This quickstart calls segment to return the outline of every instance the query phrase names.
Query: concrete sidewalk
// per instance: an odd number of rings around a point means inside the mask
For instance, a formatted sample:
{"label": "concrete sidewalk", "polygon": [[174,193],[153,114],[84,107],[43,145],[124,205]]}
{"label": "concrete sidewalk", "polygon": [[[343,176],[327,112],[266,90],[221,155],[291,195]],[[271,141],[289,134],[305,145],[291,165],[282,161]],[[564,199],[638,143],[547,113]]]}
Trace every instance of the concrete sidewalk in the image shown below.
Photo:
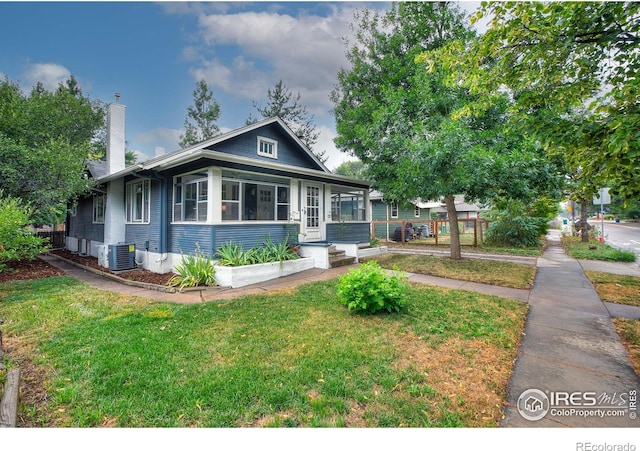
{"label": "concrete sidewalk", "polygon": [[[538,260],[537,276],[529,297],[530,306],[524,335],[509,386],[503,427],[640,427],[640,420],[631,418],[638,413],[618,408],[627,406],[631,391],[640,391],[640,379],[635,373],[610,317],[610,312],[599,298],[578,261],[566,255],[561,245],[559,234],[554,231],[548,236],[549,247]],[[574,402],[552,401],[554,396],[564,397],[566,393],[574,396]],[[602,413],[603,417],[587,416],[587,411],[577,404],[587,405],[596,403],[588,411],[590,415]],[[531,420],[547,411],[540,420]],[[622,412],[625,416],[610,416]]]}

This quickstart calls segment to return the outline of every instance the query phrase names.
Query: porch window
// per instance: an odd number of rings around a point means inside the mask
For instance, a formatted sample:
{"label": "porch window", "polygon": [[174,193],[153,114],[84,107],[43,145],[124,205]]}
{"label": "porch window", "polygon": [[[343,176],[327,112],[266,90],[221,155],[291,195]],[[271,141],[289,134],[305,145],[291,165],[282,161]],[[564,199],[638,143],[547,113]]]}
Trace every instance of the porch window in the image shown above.
{"label": "porch window", "polygon": [[332,193],[331,204],[332,220],[336,222],[338,221],[343,222],[364,221],[366,213],[364,202],[364,195],[361,191],[354,192]]}
{"label": "porch window", "polygon": [[267,138],[262,137],[258,137],[258,143],[257,154],[261,156],[269,157],[270,158],[277,159],[277,141]]}
{"label": "porch window", "polygon": [[261,221],[285,221],[289,219],[289,187],[264,182],[258,183],[257,182],[223,179],[222,184],[222,219],[229,221],[237,220],[248,221],[256,220]]}
{"label": "porch window", "polygon": [[137,180],[126,185],[126,222],[131,223],[149,223],[150,195],[150,179],[144,179],[142,180]]}
{"label": "porch window", "polygon": [[176,177],[174,187],[174,221],[197,222],[206,222],[207,218],[208,198],[208,182],[206,173],[199,173]]}
{"label": "porch window", "polygon": [[105,209],[106,201],[105,203],[106,196],[103,192],[99,194],[94,194],[93,199],[93,223],[99,224],[103,224],[104,222]]}

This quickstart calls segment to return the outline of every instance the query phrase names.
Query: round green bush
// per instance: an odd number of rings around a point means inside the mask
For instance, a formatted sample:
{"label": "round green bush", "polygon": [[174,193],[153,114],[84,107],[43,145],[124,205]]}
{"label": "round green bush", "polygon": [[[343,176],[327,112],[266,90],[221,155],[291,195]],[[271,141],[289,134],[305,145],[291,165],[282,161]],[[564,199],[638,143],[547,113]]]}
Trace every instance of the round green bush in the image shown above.
{"label": "round green bush", "polygon": [[406,291],[407,287],[404,282],[407,278],[403,273],[397,272],[392,275],[387,275],[386,271],[381,268],[376,261],[369,261],[361,265],[359,269],[353,269],[341,277],[338,284],[337,293],[340,302],[351,311],[368,313],[389,312],[398,312],[406,305]]}

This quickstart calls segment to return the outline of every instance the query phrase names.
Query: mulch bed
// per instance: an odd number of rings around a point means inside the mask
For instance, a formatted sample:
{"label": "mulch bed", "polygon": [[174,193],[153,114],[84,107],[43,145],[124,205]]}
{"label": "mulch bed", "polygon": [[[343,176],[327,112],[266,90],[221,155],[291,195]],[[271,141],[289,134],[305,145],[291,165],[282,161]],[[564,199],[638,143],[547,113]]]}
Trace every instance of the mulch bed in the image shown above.
{"label": "mulch bed", "polygon": [[65,272],[52,266],[43,260],[37,259],[26,261],[11,262],[7,264],[8,268],[0,272],[0,283],[12,281],[28,280],[45,278],[49,277],[65,275]]}
{"label": "mulch bed", "polygon": [[173,273],[159,274],[147,270],[141,269],[114,272],[100,265],[97,258],[80,256],[65,249],[58,249],[49,252],[79,264],[108,273],[114,274],[124,279],[153,284],[166,286],[174,274]]}

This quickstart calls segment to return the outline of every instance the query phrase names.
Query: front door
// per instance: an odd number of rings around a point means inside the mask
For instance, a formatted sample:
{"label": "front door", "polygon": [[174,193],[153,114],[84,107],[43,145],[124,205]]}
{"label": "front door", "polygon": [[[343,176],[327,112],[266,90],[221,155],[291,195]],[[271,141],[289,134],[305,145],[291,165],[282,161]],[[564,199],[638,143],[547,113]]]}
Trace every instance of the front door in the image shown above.
{"label": "front door", "polygon": [[302,224],[303,228],[302,232],[304,235],[304,241],[322,241],[324,238],[323,205],[323,194],[321,185],[309,184],[305,183],[303,191],[303,213]]}

